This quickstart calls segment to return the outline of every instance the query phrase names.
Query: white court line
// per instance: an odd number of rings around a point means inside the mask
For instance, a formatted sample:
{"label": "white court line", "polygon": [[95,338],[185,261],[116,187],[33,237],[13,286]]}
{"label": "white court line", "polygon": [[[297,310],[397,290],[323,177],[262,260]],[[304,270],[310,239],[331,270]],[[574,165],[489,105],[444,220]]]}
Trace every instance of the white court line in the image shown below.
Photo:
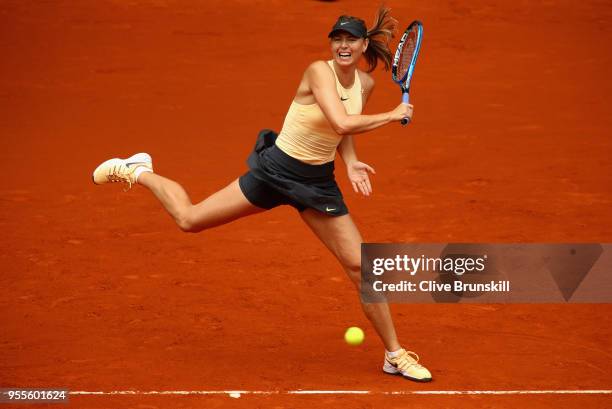
{"label": "white court line", "polygon": [[268,391],[262,390],[208,390],[182,391],[178,390],[170,391],[157,391],[119,390],[117,391],[70,391],[69,395],[607,395],[612,394],[612,390],[441,390],[387,391],[349,390],[272,390]]}

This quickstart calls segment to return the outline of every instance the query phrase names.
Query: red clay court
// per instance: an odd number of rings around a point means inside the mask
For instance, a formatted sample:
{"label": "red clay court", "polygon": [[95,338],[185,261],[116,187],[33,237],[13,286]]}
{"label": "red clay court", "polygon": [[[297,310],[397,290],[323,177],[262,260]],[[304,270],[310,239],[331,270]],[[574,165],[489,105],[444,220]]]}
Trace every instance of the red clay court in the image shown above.
{"label": "red clay court", "polygon": [[[200,200],[246,171],[245,160],[261,127],[279,130],[304,68],[314,60],[328,58],[327,32],[339,14],[350,13],[371,22],[378,3],[367,1],[189,1],[142,0],[25,2],[0,0],[0,129],[2,184],[0,191],[1,258],[0,293],[0,387],[65,387],[73,391],[222,391],[214,395],[70,395],[71,408],[313,408],[318,407],[397,408],[600,408],[612,406],[611,394],[424,395],[426,391],[612,390],[612,308],[609,304],[501,305],[394,305],[394,319],[403,344],[419,354],[436,379],[431,384],[417,384],[381,374],[383,348],[361,312],[356,292],[335,260],[288,206],[196,235],[182,234],[150,194],[139,186],[124,194],[118,186],[93,186],[90,173],[101,160],[145,150],[153,155],[157,171],[182,183],[194,200]],[[373,196],[366,198],[353,194],[341,164],[336,173],[354,218],[368,242],[612,242],[611,67],[612,3],[600,1],[571,2],[403,1],[387,2],[402,26],[417,18],[424,22],[425,36],[410,95],[416,114],[409,128],[391,125],[355,138],[360,159],[376,167]],[[377,70],[377,86],[365,113],[391,110],[401,98],[387,71]],[[341,338],[345,328],[355,325],[366,329],[366,343],[349,348]],[[365,391],[369,394],[290,394],[295,391]],[[264,391],[231,399],[226,390]]]}

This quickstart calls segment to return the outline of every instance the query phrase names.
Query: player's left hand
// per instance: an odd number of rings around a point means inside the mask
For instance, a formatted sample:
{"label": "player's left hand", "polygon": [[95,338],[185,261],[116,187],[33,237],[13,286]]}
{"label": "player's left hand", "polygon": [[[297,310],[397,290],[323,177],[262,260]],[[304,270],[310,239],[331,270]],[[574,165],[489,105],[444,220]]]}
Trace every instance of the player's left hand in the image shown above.
{"label": "player's left hand", "polygon": [[372,193],[372,187],[369,178],[368,172],[374,174],[376,173],[374,169],[370,166],[362,162],[357,161],[347,166],[348,177],[352,184],[354,191],[357,193],[361,192],[363,195],[368,196]]}

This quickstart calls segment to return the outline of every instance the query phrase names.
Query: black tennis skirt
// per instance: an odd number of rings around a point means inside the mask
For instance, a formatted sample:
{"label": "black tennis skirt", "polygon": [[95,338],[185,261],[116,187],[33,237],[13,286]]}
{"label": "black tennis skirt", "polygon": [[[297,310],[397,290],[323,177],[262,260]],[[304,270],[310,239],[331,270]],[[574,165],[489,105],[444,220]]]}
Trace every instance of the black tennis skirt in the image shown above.
{"label": "black tennis skirt", "polygon": [[255,146],[247,161],[250,170],[238,180],[242,191],[250,202],[256,206],[268,209],[284,204],[290,205],[301,211],[311,208],[330,216],[339,216],[348,214],[348,210],[334,176],[334,161],[319,165],[306,164],[290,156],[277,147],[275,143],[277,135],[274,131],[265,129],[259,132]]}

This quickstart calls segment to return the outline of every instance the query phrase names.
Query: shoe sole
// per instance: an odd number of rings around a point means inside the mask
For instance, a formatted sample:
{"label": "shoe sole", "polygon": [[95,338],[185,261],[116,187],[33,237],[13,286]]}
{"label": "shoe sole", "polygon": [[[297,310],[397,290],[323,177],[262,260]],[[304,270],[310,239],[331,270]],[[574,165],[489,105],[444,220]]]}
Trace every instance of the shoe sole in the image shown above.
{"label": "shoe sole", "polygon": [[415,378],[408,376],[403,375],[400,371],[393,373],[384,371],[381,371],[385,374],[393,376],[400,376],[411,381],[422,383],[427,383],[432,381],[432,378],[425,378],[421,379]]}

